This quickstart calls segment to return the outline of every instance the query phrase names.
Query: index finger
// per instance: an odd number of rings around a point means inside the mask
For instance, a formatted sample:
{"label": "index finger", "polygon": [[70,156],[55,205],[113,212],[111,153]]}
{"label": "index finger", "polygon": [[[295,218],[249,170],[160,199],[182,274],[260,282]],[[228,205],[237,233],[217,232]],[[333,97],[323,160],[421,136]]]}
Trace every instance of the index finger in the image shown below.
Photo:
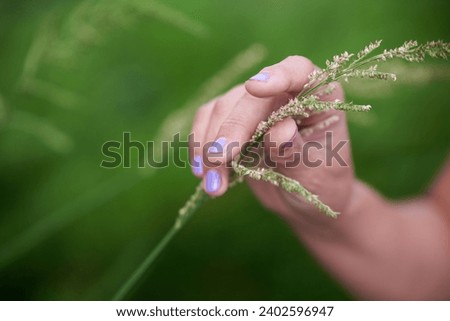
{"label": "index finger", "polygon": [[302,90],[305,84],[309,82],[308,75],[314,71],[315,67],[313,63],[307,58],[300,56],[290,56],[274,65],[263,68],[260,72],[249,79],[245,84],[248,93],[256,97],[266,97],[273,96],[285,93],[295,96]]}
{"label": "index finger", "polygon": [[[246,89],[249,94],[239,101],[228,116],[223,122],[215,138],[216,141],[222,141],[242,147],[251,137],[259,123],[266,118],[275,109],[281,106],[281,104],[287,102],[287,98],[295,95],[302,90],[305,84],[309,81],[308,76],[315,68],[314,64],[308,59],[300,56],[290,56],[279,63],[265,68],[258,74],[249,79],[245,84]],[[224,164],[232,159],[239,153],[239,149],[232,148],[230,153],[227,153],[219,157],[218,161]]]}

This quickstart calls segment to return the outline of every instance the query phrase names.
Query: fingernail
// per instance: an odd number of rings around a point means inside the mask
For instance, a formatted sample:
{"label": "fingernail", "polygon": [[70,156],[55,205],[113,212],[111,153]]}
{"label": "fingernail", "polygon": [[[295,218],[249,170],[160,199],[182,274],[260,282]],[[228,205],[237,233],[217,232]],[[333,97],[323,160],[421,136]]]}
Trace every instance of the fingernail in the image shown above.
{"label": "fingernail", "polygon": [[205,188],[207,192],[211,193],[215,192],[220,189],[221,183],[221,178],[219,173],[215,170],[209,170],[206,174],[206,181]]}
{"label": "fingernail", "polygon": [[209,153],[222,153],[225,145],[226,144],[226,140],[225,137],[220,137],[214,142],[213,142],[212,146],[209,147],[208,152]]}
{"label": "fingernail", "polygon": [[199,176],[203,174],[203,167],[202,156],[200,155],[196,155],[193,160],[192,169],[194,174]]}
{"label": "fingernail", "polygon": [[293,147],[293,144],[298,135],[298,131],[296,130],[292,137],[286,142],[281,145],[281,149],[283,150],[287,150],[285,149],[289,148]]}
{"label": "fingernail", "polygon": [[294,142],[294,141],[297,137],[299,133],[298,130],[295,130],[294,134],[292,136],[289,140],[288,142]]}
{"label": "fingernail", "polygon": [[262,73],[259,73],[251,77],[250,80],[262,81],[263,82],[268,81],[270,77],[269,73],[265,72],[260,72]]}

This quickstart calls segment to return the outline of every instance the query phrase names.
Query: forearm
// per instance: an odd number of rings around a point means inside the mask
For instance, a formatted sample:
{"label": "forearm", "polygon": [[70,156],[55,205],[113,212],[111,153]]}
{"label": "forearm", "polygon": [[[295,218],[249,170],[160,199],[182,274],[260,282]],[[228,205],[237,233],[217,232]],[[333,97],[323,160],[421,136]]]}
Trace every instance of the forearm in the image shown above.
{"label": "forearm", "polygon": [[372,190],[360,182],[355,182],[349,204],[338,219],[325,226],[299,216],[297,221],[291,222],[298,235],[323,265],[353,293],[359,297],[369,299],[442,299],[450,297],[450,242],[449,223],[444,212],[430,196],[406,202],[392,203],[385,200]]}

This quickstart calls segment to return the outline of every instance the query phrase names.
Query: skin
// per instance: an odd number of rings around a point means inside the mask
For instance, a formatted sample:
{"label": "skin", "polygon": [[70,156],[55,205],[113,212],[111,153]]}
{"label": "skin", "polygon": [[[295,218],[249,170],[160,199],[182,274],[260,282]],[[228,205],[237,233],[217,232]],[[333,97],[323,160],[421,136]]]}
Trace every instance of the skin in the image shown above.
{"label": "skin", "polygon": [[[354,177],[349,139],[345,114],[338,111],[327,111],[302,120],[299,126],[293,119],[285,119],[270,130],[270,140],[279,148],[283,143],[290,142],[282,153],[270,153],[277,171],[300,182],[333,209],[342,214],[335,220],[326,217],[302,199],[270,184],[248,179],[248,183],[261,204],[283,217],[321,264],[355,296],[364,299],[399,300],[437,300],[450,298],[450,187],[450,160],[446,164],[428,193],[417,198],[399,202],[393,202],[385,199]],[[206,172],[216,170],[220,176],[220,187],[214,191],[206,191],[212,196],[219,196],[225,193],[228,187],[230,169],[225,165],[240,152],[238,147],[231,153],[210,157],[203,146],[224,136],[228,145],[238,142],[240,147],[249,140],[259,122],[266,119],[272,112],[300,92],[315,67],[309,59],[298,56],[291,56],[274,65],[264,68],[261,72],[269,75],[269,79],[262,81],[250,80],[206,104],[199,109],[195,118],[192,131],[194,138],[201,145],[191,147],[191,157],[202,155],[204,162],[203,172],[196,175],[204,180],[206,189]],[[338,152],[345,164],[335,161],[329,166],[308,166],[301,163],[294,167],[287,165],[287,161],[311,142],[317,142],[325,146],[325,132],[332,132],[333,146],[341,141],[346,142]],[[325,149],[311,148],[308,154],[309,160],[326,160]],[[336,83],[337,88],[332,94],[323,96],[323,100],[345,99],[342,88]],[[215,167],[205,159],[220,165]]]}

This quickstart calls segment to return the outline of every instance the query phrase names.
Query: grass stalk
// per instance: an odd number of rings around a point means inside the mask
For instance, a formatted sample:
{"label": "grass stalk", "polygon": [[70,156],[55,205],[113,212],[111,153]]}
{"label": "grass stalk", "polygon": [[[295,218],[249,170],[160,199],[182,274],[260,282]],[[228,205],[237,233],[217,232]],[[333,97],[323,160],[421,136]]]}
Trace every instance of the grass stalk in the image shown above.
{"label": "grass stalk", "polygon": [[132,274],[114,296],[112,300],[123,300],[134,287],[144,274],[154,262],[159,255],[167,246],[176,234],[189,220],[200,207],[209,197],[203,190],[201,184],[199,184],[195,192],[182,208],[180,210],[177,218],[174,224],[171,228],[161,240]]}
{"label": "grass stalk", "polygon": [[179,230],[174,224],[172,227],[144,260],[123,285],[117,292],[112,299],[112,300],[116,301],[123,300],[126,296],[133,288],[136,284],[142,277],[159,255],[167,246]]}

